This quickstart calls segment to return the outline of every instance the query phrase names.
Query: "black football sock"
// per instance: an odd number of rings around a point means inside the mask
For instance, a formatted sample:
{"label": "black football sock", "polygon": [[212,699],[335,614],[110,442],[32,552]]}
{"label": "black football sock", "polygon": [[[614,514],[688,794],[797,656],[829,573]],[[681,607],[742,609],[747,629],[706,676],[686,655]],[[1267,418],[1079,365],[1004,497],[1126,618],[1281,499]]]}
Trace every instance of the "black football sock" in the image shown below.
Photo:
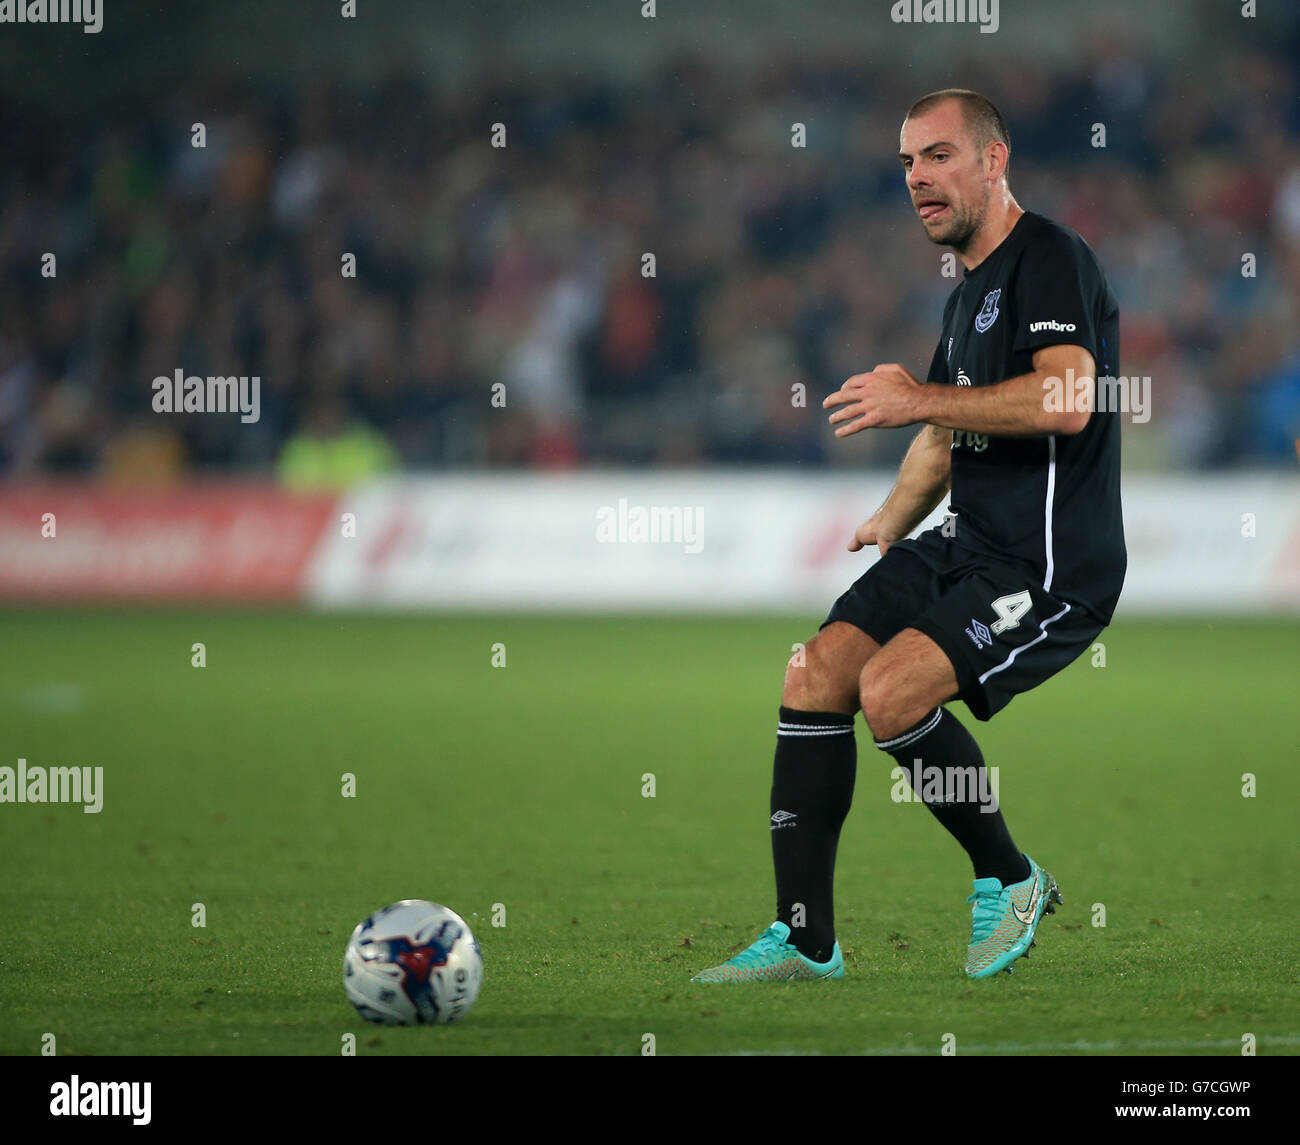
{"label": "black football sock", "polygon": [[791,928],[790,942],[806,957],[820,963],[831,959],[834,943],[833,878],[839,833],[852,803],[857,760],[852,717],[838,713],[798,711],[781,706],[771,792],[771,831],[777,893],[777,919]]}
{"label": "black football sock", "polygon": [[965,849],[972,862],[976,878],[996,877],[1005,886],[1030,877],[1028,862],[1012,840],[991,788],[980,747],[960,721],[943,707],[937,707],[907,732],[886,741],[876,741],[877,746],[889,753],[908,776],[912,787],[939,821]]}

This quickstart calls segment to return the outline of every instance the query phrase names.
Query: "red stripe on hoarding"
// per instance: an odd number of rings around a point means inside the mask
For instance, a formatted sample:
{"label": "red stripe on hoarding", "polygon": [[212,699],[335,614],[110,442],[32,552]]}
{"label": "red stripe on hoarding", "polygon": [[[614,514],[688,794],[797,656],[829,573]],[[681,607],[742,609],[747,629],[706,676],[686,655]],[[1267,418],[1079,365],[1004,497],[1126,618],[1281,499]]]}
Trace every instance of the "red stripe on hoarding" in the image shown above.
{"label": "red stripe on hoarding", "polygon": [[239,483],[204,483],[164,489],[111,489],[73,483],[0,487],[0,598],[11,600],[93,599],[237,601],[283,601],[301,597],[308,564],[334,517],[335,496],[293,495],[270,485]]}

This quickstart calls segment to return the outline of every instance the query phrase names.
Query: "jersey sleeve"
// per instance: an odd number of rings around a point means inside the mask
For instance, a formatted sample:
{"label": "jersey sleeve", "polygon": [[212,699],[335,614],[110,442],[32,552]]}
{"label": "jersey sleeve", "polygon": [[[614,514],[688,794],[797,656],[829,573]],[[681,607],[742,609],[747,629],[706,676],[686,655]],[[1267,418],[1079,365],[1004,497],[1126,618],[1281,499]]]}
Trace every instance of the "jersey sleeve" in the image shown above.
{"label": "jersey sleeve", "polygon": [[1018,274],[1015,294],[1017,326],[1013,348],[1014,352],[1029,352],[1053,344],[1070,344],[1084,347],[1098,361],[1092,302],[1092,266],[1082,242],[1062,233],[1052,233],[1029,245],[1024,252]]}
{"label": "jersey sleeve", "polygon": [[946,339],[941,337],[926,376],[923,380],[933,383],[949,383],[946,355],[945,351]]}
{"label": "jersey sleeve", "polygon": [[955,309],[958,291],[954,290],[945,302],[942,319],[941,335],[926,376],[923,380],[934,383],[952,384],[948,369],[948,348],[952,341],[948,333],[952,316]]}

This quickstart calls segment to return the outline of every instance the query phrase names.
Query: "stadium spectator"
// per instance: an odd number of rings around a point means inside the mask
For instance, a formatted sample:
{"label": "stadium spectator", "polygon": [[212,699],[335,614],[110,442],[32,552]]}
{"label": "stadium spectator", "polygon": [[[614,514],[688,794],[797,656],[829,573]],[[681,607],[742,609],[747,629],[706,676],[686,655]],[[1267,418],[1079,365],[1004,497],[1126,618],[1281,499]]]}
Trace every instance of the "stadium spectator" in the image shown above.
{"label": "stadium spectator", "polygon": [[[308,474],[387,468],[695,464],[894,465],[908,436],[887,431],[833,448],[817,417],[818,398],[883,357],[923,369],[949,281],[892,208],[905,192],[896,167],[886,163],[900,92],[915,86],[901,63],[866,73],[851,61],[786,56],[745,72],[682,59],[643,79],[551,81],[489,71],[445,96],[423,89],[412,74],[356,90],[323,80],[304,90],[251,90],[196,79],[180,101],[205,106],[206,147],[192,146],[189,112],[155,104],[116,129],[69,110],[16,129],[0,181],[0,474],[126,474],[145,464],[151,378],[174,371],[261,377],[264,413],[257,423],[170,414],[177,447],[152,452],[160,471]],[[1123,372],[1152,378],[1153,417],[1126,429],[1126,464],[1183,467],[1294,463],[1286,444],[1300,436],[1295,384],[1300,324],[1300,161],[1294,73],[1282,46],[1223,63],[1250,78],[1224,100],[1213,99],[1200,71],[1137,58],[1121,37],[1102,37],[1065,73],[1030,61],[970,80],[1008,109],[1017,186],[1026,205],[1077,227],[1105,263],[1125,316]],[[340,400],[363,420],[327,447],[320,428]],[[1087,125],[1098,115],[1113,125],[1105,152],[1091,147]],[[510,145],[493,149],[483,125],[509,120]],[[790,147],[789,124],[809,123],[808,147]],[[58,277],[38,278],[43,252],[58,252]]]}

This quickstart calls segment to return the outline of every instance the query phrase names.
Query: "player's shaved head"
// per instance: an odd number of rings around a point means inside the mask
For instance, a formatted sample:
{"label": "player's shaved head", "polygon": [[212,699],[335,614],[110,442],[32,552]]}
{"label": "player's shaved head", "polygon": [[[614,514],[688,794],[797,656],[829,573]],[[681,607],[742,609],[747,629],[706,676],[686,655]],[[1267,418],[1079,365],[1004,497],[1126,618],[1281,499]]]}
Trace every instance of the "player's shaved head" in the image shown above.
{"label": "player's shaved head", "polygon": [[1007,213],[1018,208],[1010,194],[1007,172],[1009,134],[1001,114],[987,98],[970,90],[953,88],[933,92],[917,100],[909,110],[900,130],[899,158],[905,172],[908,189],[927,237],[936,244],[950,246],[964,256],[986,233],[984,223],[994,209],[1003,222]]}
{"label": "player's shaved head", "polygon": [[905,120],[920,117],[949,101],[956,101],[961,107],[965,124],[978,150],[982,151],[991,142],[1002,142],[1010,151],[1010,138],[1004,119],[993,103],[985,97],[971,90],[951,88],[937,91],[921,97],[909,108]]}

